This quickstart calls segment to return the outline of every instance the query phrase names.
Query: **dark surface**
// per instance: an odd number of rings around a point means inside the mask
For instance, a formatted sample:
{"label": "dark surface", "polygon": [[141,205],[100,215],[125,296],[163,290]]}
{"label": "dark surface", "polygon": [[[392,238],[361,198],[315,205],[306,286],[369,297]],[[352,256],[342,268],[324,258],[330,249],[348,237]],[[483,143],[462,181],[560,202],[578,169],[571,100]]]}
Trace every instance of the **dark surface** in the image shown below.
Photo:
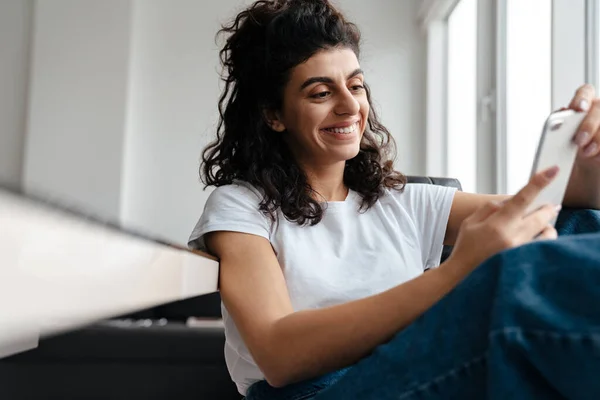
{"label": "dark surface", "polygon": [[0,399],[20,400],[49,399],[201,399],[241,399],[229,377],[223,357],[224,335],[222,328],[191,328],[179,323],[169,323],[161,327],[155,320],[153,326],[147,327],[124,323],[95,325],[75,332],[43,340],[38,348],[0,361]]}
{"label": "dark surface", "polygon": [[431,177],[415,176],[407,176],[408,180],[408,183],[421,183],[432,184],[457,188],[459,190],[463,190],[459,180],[452,178]]}

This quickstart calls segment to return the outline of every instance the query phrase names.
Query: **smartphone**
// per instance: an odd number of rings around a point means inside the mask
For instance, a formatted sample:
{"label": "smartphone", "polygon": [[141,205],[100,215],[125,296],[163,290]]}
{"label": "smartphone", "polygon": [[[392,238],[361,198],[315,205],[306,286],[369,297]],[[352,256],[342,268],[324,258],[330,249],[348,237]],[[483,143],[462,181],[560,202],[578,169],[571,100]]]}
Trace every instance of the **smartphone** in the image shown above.
{"label": "smartphone", "polygon": [[[556,165],[560,168],[558,174],[554,179],[538,196],[528,209],[528,213],[546,204],[558,205],[562,203],[579,147],[574,143],[573,138],[586,115],[586,112],[576,112],[572,110],[552,112],[545,122],[535,156],[531,172],[531,176],[542,170],[549,168]],[[555,224],[556,218],[550,223]]]}

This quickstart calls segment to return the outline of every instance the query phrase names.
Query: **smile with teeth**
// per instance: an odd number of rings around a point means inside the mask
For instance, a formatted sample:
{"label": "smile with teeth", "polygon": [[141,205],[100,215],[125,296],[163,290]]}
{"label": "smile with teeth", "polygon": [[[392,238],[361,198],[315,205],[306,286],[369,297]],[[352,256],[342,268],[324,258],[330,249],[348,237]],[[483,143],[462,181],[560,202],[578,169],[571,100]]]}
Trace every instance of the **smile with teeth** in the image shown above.
{"label": "smile with teeth", "polygon": [[342,134],[346,134],[353,133],[358,127],[358,122],[355,123],[345,128],[324,128],[322,129],[328,132]]}

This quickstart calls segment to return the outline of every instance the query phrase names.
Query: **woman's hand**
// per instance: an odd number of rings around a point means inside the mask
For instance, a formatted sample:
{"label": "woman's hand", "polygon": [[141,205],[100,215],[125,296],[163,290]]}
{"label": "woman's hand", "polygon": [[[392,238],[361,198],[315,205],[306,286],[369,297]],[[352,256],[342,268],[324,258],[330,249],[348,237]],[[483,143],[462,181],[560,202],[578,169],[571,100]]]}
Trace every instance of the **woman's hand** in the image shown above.
{"label": "woman's hand", "polygon": [[576,163],[577,165],[588,167],[592,166],[600,169],[600,98],[596,98],[595,88],[591,85],[585,84],[577,90],[568,108],[576,111],[587,112],[587,115],[581,124],[574,138],[575,143],[580,147]]}
{"label": "woman's hand", "polygon": [[525,213],[528,207],[538,195],[554,178],[558,171],[557,166],[534,175],[526,186],[514,196],[503,203],[491,202],[481,207],[470,216],[465,219],[460,227],[455,245],[449,260],[464,272],[468,273],[489,257],[503,250],[527,243],[537,238],[544,239],[553,239],[557,237],[556,229],[548,223],[557,215],[560,206],[554,205],[546,205],[527,215]]}
{"label": "woman's hand", "polygon": [[563,204],[574,208],[583,208],[600,209],[600,99],[596,97],[596,93],[593,85],[585,84],[577,90],[568,108],[573,110],[587,113],[573,139],[579,148],[577,156],[566,192]]}

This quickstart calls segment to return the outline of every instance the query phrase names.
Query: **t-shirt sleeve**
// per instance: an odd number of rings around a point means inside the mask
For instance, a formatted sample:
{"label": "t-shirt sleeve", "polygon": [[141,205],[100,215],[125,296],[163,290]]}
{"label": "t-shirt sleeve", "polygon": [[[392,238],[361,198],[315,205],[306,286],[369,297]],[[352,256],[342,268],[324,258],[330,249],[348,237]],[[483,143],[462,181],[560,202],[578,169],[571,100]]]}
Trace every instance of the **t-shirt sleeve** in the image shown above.
{"label": "t-shirt sleeve", "polygon": [[188,246],[193,249],[206,251],[204,236],[208,233],[216,231],[231,231],[251,234],[270,239],[270,219],[259,210],[259,206],[261,199],[256,191],[242,184],[232,184],[216,188],[207,200],[202,214],[189,237]]}
{"label": "t-shirt sleeve", "polygon": [[421,250],[424,269],[438,267],[443,249],[443,243],[456,188],[437,185],[425,184],[407,184],[407,190],[410,196],[410,201],[411,213],[420,236]]}

